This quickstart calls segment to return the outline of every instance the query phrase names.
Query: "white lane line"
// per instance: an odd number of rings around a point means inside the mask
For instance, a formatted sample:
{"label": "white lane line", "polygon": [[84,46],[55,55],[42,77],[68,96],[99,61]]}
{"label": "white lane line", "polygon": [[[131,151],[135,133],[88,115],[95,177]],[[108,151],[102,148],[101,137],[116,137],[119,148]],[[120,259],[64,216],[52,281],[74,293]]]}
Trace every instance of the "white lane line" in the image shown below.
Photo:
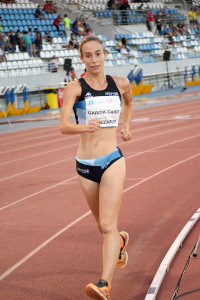
{"label": "white lane line", "polygon": [[143,180],[131,186],[123,191],[123,193],[124,193],[137,186],[157,176],[177,166],[190,160],[199,156],[200,156],[200,153],[197,154],[192,156],[179,162],[175,163],[175,164],[168,167],[158,172]]}
{"label": "white lane line", "polygon": [[49,167],[54,165],[57,164],[61,163],[65,161],[65,162],[74,158],[75,158],[74,156],[69,158],[61,160],[55,162],[40,166],[40,167],[30,169],[26,171],[19,173],[17,173],[13,175],[0,179],[0,182],[10,179],[14,178],[15,177],[23,175],[28,173],[33,172],[37,170],[39,170],[43,168]]}
{"label": "white lane line", "polygon": [[5,162],[0,163],[0,166],[3,165],[19,161],[26,159],[32,158],[38,156],[42,155],[46,155],[48,153],[54,152],[68,148],[68,146],[63,146],[65,147],[55,148],[51,150],[46,151],[31,155],[22,157],[14,160],[12,160]]}
{"label": "white lane line", "polygon": [[[34,147],[48,144],[53,143],[60,141],[64,141],[63,137],[61,138],[49,141],[39,143],[25,146],[18,148],[5,151],[1,152],[0,153],[1,154],[9,153],[17,151],[24,149],[26,149]],[[71,145],[67,146],[70,147],[75,146],[73,145],[69,146]]]}
{"label": "white lane line", "polygon": [[[44,242],[41,244],[27,255],[14,265],[6,271],[0,276],[0,281],[4,279],[6,277],[12,272],[20,266],[25,262],[31,257],[39,251],[50,242],[67,230],[75,224],[86,217],[92,212],[90,211],[89,211],[84,214],[78,219],[68,225],[59,231]],[[199,156],[200,154],[199,152],[199,154],[192,156],[173,165],[162,170],[143,180],[136,184],[135,184],[124,190],[123,189],[123,194],[137,186],[167,171],[172,168],[177,166],[192,159]]]}
{"label": "white lane line", "polygon": [[[200,133],[199,135],[191,136],[190,137],[179,140],[177,140],[173,142],[159,146],[158,147],[149,149],[142,152],[137,153],[127,157],[124,159],[127,159],[141,155],[149,152],[154,151],[161,148],[171,145],[188,140],[196,137],[200,136]],[[29,196],[28,196],[11,203],[10,204],[0,208],[0,211],[11,206],[16,204],[20,202],[29,198]],[[50,189],[55,186],[54,185],[49,187],[47,188]],[[68,181],[74,179],[74,177],[73,177],[69,179],[68,180]],[[58,185],[63,183],[64,182],[65,182],[64,180],[63,182],[59,183],[58,184]],[[36,193],[38,193],[42,192],[43,190],[42,190],[38,192]],[[46,191],[46,189],[44,190],[44,191]]]}
{"label": "white lane line", "polygon": [[0,276],[0,281],[4,279],[6,277],[16,269],[29,259],[35,254],[43,248],[53,240],[77,223],[79,222],[86,217],[92,212],[90,211],[87,212],[75,220],[59,231],[44,242],[37,247],[27,255],[10,268]]}
{"label": "white lane line", "polygon": [[[149,138],[160,135],[173,132],[176,131],[197,126],[199,126],[199,123],[196,124],[193,124],[189,126],[179,127],[181,128],[175,128],[170,130],[159,132],[155,134],[149,135],[148,136],[139,138],[134,140],[133,138],[129,143],[131,143],[140,140],[144,139],[145,138]],[[64,141],[63,136],[62,138],[56,139],[52,141],[48,141],[41,143],[40,143],[29,145],[22,147],[5,151],[1,152],[0,153],[1,154],[3,154],[13,152],[20,150],[34,147],[44,145],[51,143],[54,143],[58,141]],[[72,145],[67,146],[69,147],[72,147],[76,144]],[[124,143],[125,142],[121,143],[120,144],[120,145]],[[120,135],[120,133],[116,134],[119,135]],[[133,130],[135,129],[131,129],[131,131]],[[78,145],[77,143],[76,145]]]}
{"label": "white lane line", "polygon": [[171,263],[177,252],[181,246],[184,240],[200,217],[200,207],[186,224],[171,246],[161,263],[152,282],[148,291],[146,295],[145,300],[152,300],[156,299],[156,296],[158,292],[162,282],[169,269],[169,267]]}
{"label": "white lane line", "polygon": [[[26,171],[19,173],[17,173],[13,175],[0,179],[0,182],[3,181],[14,178],[15,177],[29,173],[46,167],[52,166],[58,163],[62,163],[62,162],[70,160],[75,158],[74,157],[74,156],[72,157],[58,161],[48,164],[40,166],[40,167],[30,169]],[[193,136],[183,139],[184,140],[180,140],[167,144],[156,147],[157,148],[148,149],[142,152],[138,152],[125,158],[125,159],[129,159],[129,158],[144,154],[145,153],[156,150],[169,145],[183,141],[200,136],[200,134],[198,135]]]}
{"label": "white lane line", "polygon": [[[28,132],[23,131],[23,134],[22,131],[20,131],[12,133],[4,133],[2,137],[2,135],[0,135],[0,139],[1,141],[4,140],[6,141],[11,139],[14,138],[20,138],[26,136],[30,136],[30,134],[35,134],[39,133],[43,132],[42,133],[47,131],[48,134],[50,126],[45,126],[47,127],[36,128],[28,129]],[[57,126],[54,128],[57,129]],[[5,136],[6,134],[6,138]]]}
{"label": "white lane line", "polygon": [[[20,158],[13,160],[12,160],[5,162],[0,163],[0,165],[4,165],[6,164],[13,163],[13,162],[22,160],[34,157],[48,153],[54,152],[58,150],[64,149],[69,146],[63,146],[65,147],[55,148],[54,149],[42,152],[39,152],[39,153],[27,156],[24,156]],[[138,129],[133,129],[130,131],[134,130],[134,133],[140,131],[146,130],[150,127],[143,127]],[[151,129],[153,129],[163,126],[163,124],[158,124],[160,125],[155,124],[157,125],[153,125],[152,124]],[[66,139],[66,143],[68,140],[68,136]],[[116,135],[120,135],[119,133]]]}
{"label": "white lane line", "polygon": [[0,212],[1,211],[12,206],[25,200],[35,196],[43,192],[45,192],[60,185],[64,184],[78,177],[75,176],[70,178],[69,179],[58,183],[49,187],[34,193],[27,196],[16,201],[5,206],[0,208]]}

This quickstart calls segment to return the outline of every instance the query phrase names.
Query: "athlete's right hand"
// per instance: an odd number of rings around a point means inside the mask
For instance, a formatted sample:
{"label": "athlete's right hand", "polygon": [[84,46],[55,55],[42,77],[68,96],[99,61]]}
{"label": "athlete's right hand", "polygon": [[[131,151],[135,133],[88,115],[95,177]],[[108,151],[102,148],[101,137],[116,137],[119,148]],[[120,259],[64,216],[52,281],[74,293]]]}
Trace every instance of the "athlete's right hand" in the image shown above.
{"label": "athlete's right hand", "polygon": [[91,119],[88,123],[87,128],[87,132],[93,132],[97,131],[100,127],[101,122],[100,119]]}

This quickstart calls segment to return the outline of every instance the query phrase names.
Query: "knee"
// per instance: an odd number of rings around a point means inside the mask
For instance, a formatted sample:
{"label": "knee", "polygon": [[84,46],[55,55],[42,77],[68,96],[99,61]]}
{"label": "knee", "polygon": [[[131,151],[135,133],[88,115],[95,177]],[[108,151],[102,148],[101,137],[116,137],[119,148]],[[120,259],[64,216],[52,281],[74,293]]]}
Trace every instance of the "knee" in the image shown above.
{"label": "knee", "polygon": [[116,224],[109,221],[102,221],[101,223],[100,221],[99,228],[100,232],[103,234],[111,234],[117,232],[117,228]]}

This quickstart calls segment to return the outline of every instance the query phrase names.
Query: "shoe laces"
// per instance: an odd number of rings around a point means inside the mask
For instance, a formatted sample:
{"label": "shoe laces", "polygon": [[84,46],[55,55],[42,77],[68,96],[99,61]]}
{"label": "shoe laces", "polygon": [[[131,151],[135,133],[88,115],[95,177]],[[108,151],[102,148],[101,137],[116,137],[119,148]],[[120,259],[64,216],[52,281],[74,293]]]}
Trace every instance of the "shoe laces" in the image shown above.
{"label": "shoe laces", "polygon": [[108,282],[102,279],[100,279],[98,283],[95,285],[100,288],[101,288],[105,286],[108,287]]}

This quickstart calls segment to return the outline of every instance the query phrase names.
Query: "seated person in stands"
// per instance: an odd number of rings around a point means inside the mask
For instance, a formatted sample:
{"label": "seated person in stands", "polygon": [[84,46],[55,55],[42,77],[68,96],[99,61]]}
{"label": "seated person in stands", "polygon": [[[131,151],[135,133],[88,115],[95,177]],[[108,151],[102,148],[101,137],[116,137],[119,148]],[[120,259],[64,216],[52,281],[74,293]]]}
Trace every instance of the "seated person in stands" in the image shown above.
{"label": "seated person in stands", "polygon": [[50,59],[48,66],[49,71],[54,72],[58,72],[58,61],[55,55]]}
{"label": "seated person in stands", "polygon": [[94,34],[93,33],[91,28],[86,28],[85,32],[85,36],[90,35]]}
{"label": "seated person in stands", "polygon": [[15,35],[16,44],[18,45],[20,51],[24,50],[23,49],[23,41],[22,36],[19,29],[18,29]]}
{"label": "seated person in stands", "polygon": [[79,27],[79,23],[80,24],[78,20],[77,20],[73,27],[73,32],[74,34],[79,36],[80,34],[79,29],[78,31]]}
{"label": "seated person in stands", "polygon": [[4,46],[3,43],[0,47],[0,62],[6,61],[6,59],[4,50]]}
{"label": "seated person in stands", "polygon": [[5,36],[4,34],[1,38],[0,45],[4,45],[4,51],[9,53],[11,52],[15,52],[13,51],[12,50],[12,46],[10,42],[9,35],[8,31]]}
{"label": "seated person in stands", "polygon": [[120,50],[120,53],[123,55],[127,56],[129,54],[124,44],[122,44],[122,46]]}
{"label": "seated person in stands", "polygon": [[72,40],[69,40],[69,42],[66,46],[67,49],[74,49],[74,45]]}
{"label": "seated person in stands", "polygon": [[16,45],[17,45],[13,30],[11,30],[10,33],[9,37],[11,46],[12,48],[12,52],[15,52],[16,50]]}
{"label": "seated person in stands", "polygon": [[71,36],[69,42],[66,46],[66,48],[71,49],[79,49],[79,43],[77,41],[77,37],[73,35],[75,34],[71,33]]}
{"label": "seated person in stands", "polygon": [[76,75],[73,67],[71,68],[67,71],[66,76],[64,80],[64,82],[69,83],[69,82],[77,80],[77,76]]}
{"label": "seated person in stands", "polygon": [[47,2],[46,0],[46,2],[43,7],[43,11],[49,14],[54,12],[53,11],[51,8],[51,7],[48,0]]}
{"label": "seated person in stands", "polygon": [[57,13],[58,8],[57,8],[53,2],[54,1],[49,1],[49,3],[50,7],[53,12],[53,13]]}
{"label": "seated person in stands", "polygon": [[54,12],[54,11],[50,3],[50,1],[46,1],[46,2],[43,8],[43,11],[47,13],[48,14],[53,14]]}
{"label": "seated person in stands", "polygon": [[14,0],[1,0],[0,2],[8,4],[16,3],[16,1]]}
{"label": "seated person in stands", "polygon": [[40,57],[40,53],[42,50],[43,49],[42,44],[42,35],[40,31],[39,32],[38,28],[35,28],[35,38],[36,52],[38,57]]}
{"label": "seated person in stands", "polygon": [[120,52],[120,51],[122,47],[122,42],[120,37],[119,39],[118,37],[117,42],[115,47],[118,52]]}
{"label": "seated person in stands", "polygon": [[109,0],[107,3],[107,5],[108,9],[117,10],[118,8],[118,4],[116,0]]}
{"label": "seated person in stands", "polygon": [[35,11],[35,17],[41,19],[46,20],[46,19],[40,8],[40,5],[38,5]]}
{"label": "seated person in stands", "polygon": [[51,44],[53,44],[53,39],[49,34],[48,30],[46,30],[45,33],[44,37],[45,41]]}
{"label": "seated person in stands", "polygon": [[1,16],[0,18],[0,33],[2,33],[2,25],[3,27]]}

